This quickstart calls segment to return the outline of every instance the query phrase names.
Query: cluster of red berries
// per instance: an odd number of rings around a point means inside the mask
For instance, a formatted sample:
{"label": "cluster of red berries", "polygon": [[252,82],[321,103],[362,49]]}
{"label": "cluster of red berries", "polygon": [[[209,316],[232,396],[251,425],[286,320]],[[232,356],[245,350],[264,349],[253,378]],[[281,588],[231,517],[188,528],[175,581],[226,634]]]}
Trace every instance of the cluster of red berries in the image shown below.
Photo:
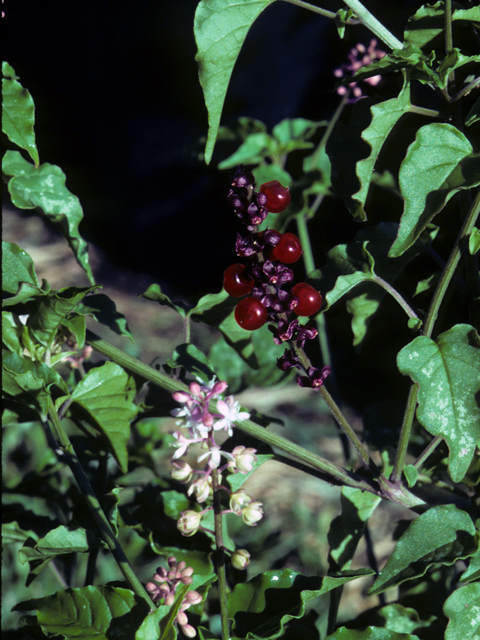
{"label": "cluster of red berries", "polygon": [[[235,309],[235,319],[242,328],[255,331],[269,321],[273,323],[268,328],[272,331],[274,342],[280,344],[285,341],[295,341],[297,345],[303,348],[305,340],[315,338],[318,330],[300,324],[297,318],[291,319],[292,312],[297,316],[308,317],[318,312],[322,303],[322,295],[310,285],[304,282],[293,285],[294,273],[287,265],[295,263],[303,255],[300,240],[292,233],[281,234],[273,230],[257,231],[257,227],[265,218],[268,213],[279,213],[287,208],[291,199],[289,191],[276,180],[261,185],[259,193],[254,190],[255,183],[252,173],[247,173],[241,165],[232,177],[232,185],[227,198],[247,230],[247,235],[237,234],[236,252],[245,262],[231,265],[224,272],[224,289],[233,297],[242,297]],[[300,368],[298,359],[288,349],[277,365],[284,370],[294,367]]]}

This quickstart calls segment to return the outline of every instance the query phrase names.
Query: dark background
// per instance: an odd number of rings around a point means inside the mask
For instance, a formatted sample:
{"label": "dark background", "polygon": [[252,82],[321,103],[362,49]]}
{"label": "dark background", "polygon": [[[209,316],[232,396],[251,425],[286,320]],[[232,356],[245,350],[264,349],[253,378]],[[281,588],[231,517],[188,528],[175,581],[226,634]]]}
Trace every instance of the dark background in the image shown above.
{"label": "dark background", "polygon": [[[209,167],[201,159],[207,128],[207,115],[197,74],[193,21],[198,0],[144,0],[115,2],[48,0],[7,0],[3,6],[3,59],[12,65],[24,86],[32,93],[36,106],[36,134],[41,161],[59,165],[66,172],[68,188],[80,198],[86,216],[80,230],[87,240],[99,246],[113,265],[149,275],[171,293],[190,299],[220,289],[223,271],[234,259],[235,220],[225,202],[229,173],[216,170],[216,164],[234,150],[219,145]],[[349,29],[345,40],[339,40],[332,21],[281,1],[265,10],[250,31],[235,68],[222,117],[223,125],[233,125],[240,115],[261,119],[270,128],[286,117],[329,118],[339,100],[331,91],[334,84],[332,69],[344,60],[350,47],[360,40],[368,43],[370,36],[361,26]],[[400,39],[405,19],[422,3],[411,0],[367,3]],[[321,5],[334,10],[342,4],[328,0]],[[107,271],[95,274],[100,282],[109,275]]]}

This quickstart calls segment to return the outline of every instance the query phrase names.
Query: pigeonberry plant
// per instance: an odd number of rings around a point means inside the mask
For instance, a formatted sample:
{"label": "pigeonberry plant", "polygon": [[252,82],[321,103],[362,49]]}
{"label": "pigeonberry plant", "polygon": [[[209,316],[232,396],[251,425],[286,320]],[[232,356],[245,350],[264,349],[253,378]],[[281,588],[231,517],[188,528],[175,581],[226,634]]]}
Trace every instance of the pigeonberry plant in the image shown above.
{"label": "pigeonberry plant", "polygon": [[[55,290],[44,280],[39,283],[32,257],[18,244],[3,242],[3,520],[4,571],[12,588],[3,589],[22,629],[17,632],[32,637],[173,640],[176,638],[272,640],[278,638],[328,640],[476,640],[480,632],[480,9],[476,1],[441,0],[417,7],[404,25],[400,41],[358,0],[343,0],[346,7],[333,12],[302,0],[200,0],[194,24],[200,80],[208,112],[207,164],[221,151],[224,140],[238,140],[236,152],[217,162],[225,178],[225,206],[217,215],[232,216],[239,225],[236,237],[224,240],[236,248],[237,262],[219,268],[219,291],[202,297],[193,307],[174,302],[153,283],[142,297],[175,310],[184,328],[185,343],[172,346],[172,356],[161,367],[152,367],[97,336],[87,325],[97,321],[127,339],[134,339],[113,301],[99,291],[79,228],[83,213],[79,200],[67,189],[61,168],[40,161],[34,131],[34,102],[9,63],[3,63],[3,131],[10,147],[3,156],[3,173],[14,206],[37,211],[59,227],[90,284]],[[219,125],[234,65],[249,31],[265,9],[273,13],[282,1],[309,12],[313,21],[334,19],[340,40],[362,25],[347,62],[331,68],[331,94],[338,102],[329,120],[284,119],[269,132],[263,122],[245,117],[230,129]],[[262,472],[267,479],[272,460],[294,469],[317,483],[320,505],[323,493],[335,492],[339,510],[331,517],[321,516],[308,554],[300,548],[305,526],[301,503],[290,522],[272,516],[272,504],[251,484]],[[273,418],[241,405],[233,394],[260,389],[263,406],[278,392],[295,388],[300,409],[310,410],[311,438],[302,438],[303,424],[298,416],[294,439],[279,434],[275,422],[289,417],[288,403]],[[344,460],[333,459],[329,450],[322,451],[319,432],[330,415]],[[217,333],[208,354],[191,342],[191,322],[201,322]],[[369,523],[381,511],[392,519],[391,540],[375,544]],[[361,581],[365,606],[357,610],[347,602],[360,596],[350,589]],[[283,497],[289,479],[275,478],[275,494]],[[268,561],[277,546],[296,551],[298,560],[284,550]],[[263,526],[271,518],[279,529],[270,535]],[[25,585],[17,584],[24,567],[29,567]]]}

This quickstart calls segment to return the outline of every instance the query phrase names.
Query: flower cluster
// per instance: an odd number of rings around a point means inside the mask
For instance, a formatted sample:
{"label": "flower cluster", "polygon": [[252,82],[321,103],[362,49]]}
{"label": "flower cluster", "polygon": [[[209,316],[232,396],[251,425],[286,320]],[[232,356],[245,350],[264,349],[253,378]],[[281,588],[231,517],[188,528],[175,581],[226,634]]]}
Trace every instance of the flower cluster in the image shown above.
{"label": "flower cluster", "polygon": [[[387,52],[377,48],[377,39],[372,39],[368,47],[360,43],[351,49],[348,55],[349,63],[343,64],[334,70],[334,76],[340,79],[346,76],[353,75],[361,68],[383,58]],[[355,102],[363,96],[362,89],[358,86],[357,82],[353,82],[346,86],[341,86],[337,88],[338,95],[344,95],[350,90],[353,96],[348,102]],[[372,86],[376,86],[381,81],[382,75],[376,75],[363,80]]]}
{"label": "flower cluster", "polygon": [[[192,584],[193,580],[192,575],[194,571],[192,567],[187,567],[184,561],[177,563],[176,558],[172,556],[168,558],[169,571],[162,567],[158,567],[153,577],[154,582],[150,582],[146,584],[146,589],[150,594],[154,603],[163,600],[164,605],[171,606],[174,601],[176,590],[179,584],[188,585]],[[196,635],[196,630],[188,623],[188,619],[185,612],[190,606],[198,604],[202,601],[202,597],[197,591],[189,590],[185,595],[176,617],[176,621],[181,628],[184,635],[189,638],[194,638]]]}
{"label": "flower cluster", "polygon": [[[175,452],[172,458],[172,477],[182,483],[191,483],[187,493],[194,496],[200,505],[213,496],[213,470],[217,473],[218,487],[230,495],[230,509],[221,513],[233,513],[241,517],[247,525],[254,526],[263,517],[262,504],[255,500],[242,489],[232,492],[221,484],[221,473],[227,469],[233,473],[247,474],[252,471],[257,459],[255,449],[242,446],[235,447],[232,452],[223,451],[215,440],[215,433],[223,430],[231,437],[235,421],[248,419],[250,414],[241,410],[239,405],[231,395],[223,399],[221,396],[227,387],[227,383],[213,379],[207,386],[193,381],[189,386],[189,392],[175,392],[172,397],[183,406],[170,412],[174,416],[182,419],[176,422],[188,430],[188,436],[179,431],[173,432]],[[178,528],[184,536],[192,536],[199,530],[204,529],[201,524],[203,515],[213,507],[209,506],[202,511],[187,510],[183,512],[177,523]],[[179,459],[189,452],[189,447],[195,444],[205,451],[196,460],[206,463],[203,470],[195,470],[184,460]],[[211,400],[216,400],[216,413],[210,410]],[[222,457],[227,461],[222,466]]]}
{"label": "flower cluster", "polygon": [[265,322],[270,321],[268,328],[273,334],[273,339],[276,344],[288,342],[291,346],[278,361],[278,367],[285,371],[294,367],[305,370],[306,376],[298,377],[298,384],[318,388],[331,371],[327,366],[318,374],[317,370],[301,362],[297,351],[304,348],[306,340],[314,339],[318,333],[317,328],[300,324],[298,316],[308,317],[318,312],[322,303],[322,295],[307,283],[294,284],[294,272],[288,265],[298,260],[302,253],[300,240],[292,233],[283,234],[269,229],[258,232],[257,225],[265,219],[267,212],[277,212],[285,209],[290,201],[288,190],[275,181],[261,185],[259,193],[255,191],[255,181],[253,175],[240,166],[233,174],[228,199],[235,212],[247,229],[247,234],[237,233],[235,252],[245,262],[228,267],[224,275],[224,288],[231,295],[237,297],[249,295],[237,304],[235,315],[238,324],[245,329],[254,330],[261,327]]}

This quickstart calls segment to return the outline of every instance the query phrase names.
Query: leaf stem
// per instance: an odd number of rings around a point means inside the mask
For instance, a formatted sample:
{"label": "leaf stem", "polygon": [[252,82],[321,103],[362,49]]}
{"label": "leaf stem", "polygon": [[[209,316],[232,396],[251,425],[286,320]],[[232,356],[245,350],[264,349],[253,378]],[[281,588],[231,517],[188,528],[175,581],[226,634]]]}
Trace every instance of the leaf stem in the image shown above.
{"label": "leaf stem", "polygon": [[[468,241],[468,237],[473,230],[480,213],[480,190],[478,190],[475,199],[463,224],[451,253],[442,273],[432,298],[423,329],[423,335],[431,337],[441,304],[444,298],[447,289],[452,279],[461,256],[462,250]],[[412,426],[415,413],[417,392],[417,384],[412,384],[410,389],[401,430],[394,467],[389,481],[396,486],[400,484]]]}
{"label": "leaf stem", "polygon": [[469,93],[480,85],[480,76],[476,78],[466,86],[455,94],[451,99],[451,103],[455,102],[466,95],[470,94]]}
{"label": "leaf stem", "polygon": [[[336,13],[316,6],[306,2],[302,0],[283,0],[283,1],[300,7],[306,9],[323,16],[331,19],[335,19],[338,15]],[[358,24],[358,21],[350,20],[346,24]]]}
{"label": "leaf stem", "polygon": [[48,412],[54,437],[64,455],[65,459],[73,474],[81,492],[100,531],[102,538],[109,548],[125,578],[136,594],[146,602],[151,610],[155,611],[156,607],[131,566],[113,531],[109,522],[86,476],[82,466],[57,414],[53,400],[49,395],[48,404]]}
{"label": "leaf stem", "polygon": [[367,8],[363,6],[359,0],[343,0],[347,6],[353,10],[360,21],[364,25],[383,42],[393,50],[396,49],[402,49],[403,45],[386,27],[373,16]]}
{"label": "leaf stem", "polygon": [[435,436],[427,446],[419,457],[414,461],[413,465],[418,471],[421,467],[431,454],[439,445],[442,441],[442,438],[439,436]]}
{"label": "leaf stem", "polygon": [[379,276],[375,275],[372,281],[378,284],[393,297],[404,310],[409,318],[419,320],[419,318],[416,313],[405,300],[396,289],[389,284],[389,283]]}
{"label": "leaf stem", "polygon": [[222,640],[230,640],[227,596],[227,586],[225,560],[225,555],[223,543],[223,525],[222,516],[221,493],[219,486],[218,469],[212,470],[212,483],[214,507],[214,523],[216,548],[217,570],[219,597],[221,618]]}
{"label": "leaf stem", "polygon": [[408,107],[407,112],[412,113],[429,117],[437,118],[441,115],[439,111],[414,105],[413,104]]}

